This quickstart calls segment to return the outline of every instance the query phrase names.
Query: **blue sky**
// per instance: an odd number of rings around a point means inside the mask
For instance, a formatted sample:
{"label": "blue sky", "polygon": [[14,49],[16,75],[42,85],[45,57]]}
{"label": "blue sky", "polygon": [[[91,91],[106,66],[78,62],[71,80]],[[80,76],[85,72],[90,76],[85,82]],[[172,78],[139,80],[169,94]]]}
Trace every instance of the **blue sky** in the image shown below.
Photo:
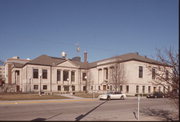
{"label": "blue sky", "polygon": [[[91,62],[107,58],[114,56],[132,52],[139,52],[140,55],[151,57],[155,57],[156,52],[155,48],[162,49],[171,47],[178,50],[179,38],[178,32],[179,28],[178,17],[178,0],[0,0],[0,59],[5,60],[10,57],[17,56],[24,59],[28,58],[32,59],[43,54],[46,54],[50,56],[60,57],[60,52],[65,51],[69,58],[77,56],[83,56],[84,51],[88,51],[88,61]],[[76,52],[76,45],[78,44],[81,49],[80,53]]]}

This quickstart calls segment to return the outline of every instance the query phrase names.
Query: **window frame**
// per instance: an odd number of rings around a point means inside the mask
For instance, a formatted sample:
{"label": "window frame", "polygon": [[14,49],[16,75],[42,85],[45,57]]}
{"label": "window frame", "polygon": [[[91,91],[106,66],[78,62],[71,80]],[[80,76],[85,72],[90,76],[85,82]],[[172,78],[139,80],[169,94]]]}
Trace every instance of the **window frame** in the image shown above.
{"label": "window frame", "polygon": [[[35,68],[33,70],[33,79],[38,79],[39,77],[39,69]],[[36,70],[37,70],[37,71],[36,72]],[[37,74],[36,75],[36,73],[37,73]]]}
{"label": "window frame", "polygon": [[139,78],[143,78],[143,66],[139,66]]}
{"label": "window frame", "polygon": [[42,69],[42,79],[48,79],[48,70],[46,69]]}

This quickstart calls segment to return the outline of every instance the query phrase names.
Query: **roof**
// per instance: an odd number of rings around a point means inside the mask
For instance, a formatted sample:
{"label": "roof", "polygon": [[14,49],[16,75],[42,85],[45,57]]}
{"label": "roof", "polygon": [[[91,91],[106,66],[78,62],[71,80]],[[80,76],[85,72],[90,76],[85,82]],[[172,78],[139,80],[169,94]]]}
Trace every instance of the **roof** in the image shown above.
{"label": "roof", "polygon": [[127,53],[129,54],[125,54],[118,56],[116,56],[109,58],[94,62],[90,63],[90,67],[95,67],[99,65],[102,65],[110,63],[119,62],[123,62],[133,60],[144,62],[148,63],[157,64],[161,64],[161,63],[155,60],[149,58],[145,56],[142,56],[137,53]]}
{"label": "roof", "polygon": [[119,62],[123,62],[133,60],[144,62],[155,64],[161,64],[161,63],[157,61],[144,56],[141,56],[137,53],[127,53],[129,54],[119,55],[121,56],[116,56],[109,58],[94,62],[90,63],[86,63],[78,61],[71,59],[67,59],[63,58],[53,57],[45,55],[42,55],[26,63],[27,64],[39,65],[56,66],[61,63],[65,62],[65,61],[69,60],[76,65],[77,65],[81,68],[88,68],[97,67],[97,66],[106,64],[110,63]]}
{"label": "roof", "polygon": [[41,65],[45,65],[52,66],[56,65],[65,61],[66,60],[62,58],[52,57],[46,55],[42,55],[32,60],[25,64],[28,64]]}

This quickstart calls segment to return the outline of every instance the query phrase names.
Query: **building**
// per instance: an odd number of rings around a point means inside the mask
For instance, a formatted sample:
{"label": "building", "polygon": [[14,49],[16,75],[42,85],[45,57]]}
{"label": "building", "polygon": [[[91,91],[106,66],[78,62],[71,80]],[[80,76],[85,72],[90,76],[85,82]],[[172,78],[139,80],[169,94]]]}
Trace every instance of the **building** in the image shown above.
{"label": "building", "polygon": [[147,94],[157,90],[165,92],[165,88],[163,86],[155,85],[151,82],[156,79],[153,72],[149,71],[147,67],[148,65],[152,65],[155,67],[161,63],[154,60],[140,55],[137,53],[130,53],[118,56],[113,57],[98,61],[90,63],[88,63],[87,58],[87,53],[84,53],[84,61],[81,61],[81,57],[75,57],[71,59],[64,57],[53,57],[45,55],[42,55],[32,60],[27,60],[19,59],[19,57],[14,57],[7,60],[5,64],[5,68],[6,84],[16,84],[16,91],[27,92],[48,92],[53,93],[51,92],[67,93],[83,91],[92,92],[98,92],[102,93],[108,91],[119,90],[129,95],[142,94]]}
{"label": "building", "polygon": [[0,65],[0,87],[2,85],[5,80],[5,66],[4,65]]}

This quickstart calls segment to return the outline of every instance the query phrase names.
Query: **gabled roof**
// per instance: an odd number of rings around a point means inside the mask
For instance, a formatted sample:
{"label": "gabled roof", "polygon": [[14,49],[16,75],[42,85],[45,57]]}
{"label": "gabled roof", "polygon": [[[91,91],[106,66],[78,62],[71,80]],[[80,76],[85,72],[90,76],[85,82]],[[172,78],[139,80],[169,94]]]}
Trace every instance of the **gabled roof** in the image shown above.
{"label": "gabled roof", "polygon": [[54,66],[55,66],[60,63],[64,62],[66,60],[62,58],[51,57],[46,55],[42,55],[32,60],[25,64],[41,65]]}
{"label": "gabled roof", "polygon": [[70,59],[61,58],[55,57],[51,57],[46,55],[42,55],[26,63],[27,64],[40,65],[53,66],[57,66],[57,65],[62,63],[68,60],[72,61],[72,63],[73,63],[81,68],[85,69],[88,68],[96,67],[100,65],[109,64],[107,63],[123,62],[127,61],[134,60],[142,62],[150,63],[155,64],[161,64],[161,63],[157,61],[144,56],[140,56],[139,54],[135,53],[127,53],[129,54],[119,55],[121,56],[116,56],[109,58],[94,62],[90,63],[86,63]]}
{"label": "gabled roof", "polygon": [[89,66],[91,67],[95,67],[99,65],[111,63],[119,62],[123,62],[127,61],[134,60],[138,61],[143,62],[154,64],[163,64],[155,60],[149,58],[145,56],[142,56],[137,53],[127,53],[129,54],[125,54],[118,56],[116,56],[109,58],[94,62],[90,63]]}

